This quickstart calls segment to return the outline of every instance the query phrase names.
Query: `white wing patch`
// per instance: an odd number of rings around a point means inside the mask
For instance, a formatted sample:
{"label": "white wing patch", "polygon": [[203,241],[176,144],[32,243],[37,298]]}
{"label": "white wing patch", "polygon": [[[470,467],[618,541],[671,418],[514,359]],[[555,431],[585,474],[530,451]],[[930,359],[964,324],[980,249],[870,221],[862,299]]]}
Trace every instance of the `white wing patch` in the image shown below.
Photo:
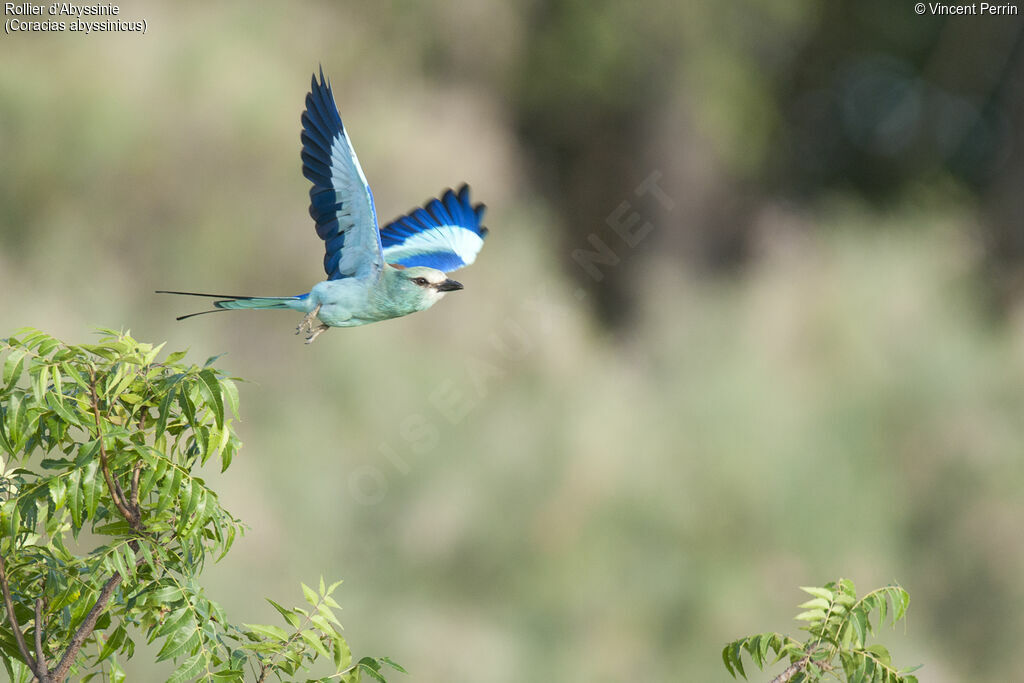
{"label": "white wing patch", "polygon": [[453,253],[466,265],[472,264],[483,245],[483,239],[477,234],[460,226],[440,226],[419,232],[409,237],[402,243],[384,249],[385,262],[393,263],[420,254],[439,252]]}

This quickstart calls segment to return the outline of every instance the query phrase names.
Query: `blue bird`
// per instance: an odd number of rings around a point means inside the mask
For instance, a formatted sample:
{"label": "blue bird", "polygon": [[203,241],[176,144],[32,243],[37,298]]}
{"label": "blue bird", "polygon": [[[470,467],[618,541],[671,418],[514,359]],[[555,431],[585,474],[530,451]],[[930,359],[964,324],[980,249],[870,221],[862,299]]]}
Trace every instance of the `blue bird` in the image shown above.
{"label": "blue bird", "polygon": [[308,293],[293,296],[255,297],[158,290],[162,293],[216,298],[214,309],[181,316],[177,320],[224,310],[261,309],[289,309],[306,313],[295,334],[305,333],[307,345],[329,328],[357,326],[403,316],[429,308],[448,292],[463,289],[463,285],[446,274],[474,262],[488,231],[480,225],[486,206],[471,204],[468,186],[464,185],[456,192],[451,190],[380,228],[371,191],[339,115],[332,90],[321,69],[319,82],[314,74],[302,118],[302,156],[304,176],[311,181],[309,212],[316,224],[317,235],[325,242],[324,268],[328,278],[312,287]]}

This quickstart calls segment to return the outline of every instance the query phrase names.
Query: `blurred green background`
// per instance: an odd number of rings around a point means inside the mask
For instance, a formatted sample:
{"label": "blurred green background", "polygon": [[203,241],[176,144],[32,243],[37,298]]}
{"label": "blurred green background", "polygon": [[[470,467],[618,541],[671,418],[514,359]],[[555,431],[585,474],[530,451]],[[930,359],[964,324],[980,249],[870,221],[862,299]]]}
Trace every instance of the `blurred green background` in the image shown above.
{"label": "blurred green background", "polygon": [[[504,0],[469,2],[380,2],[122,4],[121,18],[148,21],[147,34],[18,34],[0,36],[0,335],[29,324],[74,342],[87,342],[96,326],[128,327],[137,338],[186,348],[242,377],[243,452],[227,475],[209,477],[229,508],[252,527],[227,559],[205,571],[210,593],[240,622],[270,622],[277,616],[261,597],[298,602],[297,581],[342,578],[343,621],[356,654],[390,654],[420,681],[728,681],[718,651],[730,639],[762,630],[792,630],[797,587],[849,576],[863,589],[898,580],[913,596],[908,628],[884,635],[899,665],[923,664],[923,681],[1005,681],[1020,678],[1016,644],[1024,634],[1024,381],[1022,84],[1021,17],[918,17],[908,1],[735,0],[719,3]],[[476,265],[456,275],[467,287],[427,313],[364,328],[330,331],[309,348],[292,334],[298,315],[233,313],[174,322],[203,303],[152,294],[160,288],[251,294],[302,293],[323,276],[299,158],[299,118],[311,71],[323,64],[385,220],[465,180],[487,205],[491,235]],[[128,664],[129,680],[158,680],[161,672],[142,651]],[[628,246],[611,225],[625,220],[642,239]],[[587,261],[603,243],[610,264]],[[638,189],[653,178],[663,195]]]}

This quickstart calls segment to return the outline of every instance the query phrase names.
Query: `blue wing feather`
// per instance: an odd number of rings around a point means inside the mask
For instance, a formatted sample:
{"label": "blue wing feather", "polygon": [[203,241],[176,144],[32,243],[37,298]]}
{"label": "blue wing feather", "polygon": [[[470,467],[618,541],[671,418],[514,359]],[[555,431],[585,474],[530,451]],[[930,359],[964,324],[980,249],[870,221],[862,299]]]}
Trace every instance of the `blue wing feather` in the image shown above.
{"label": "blue wing feather", "polygon": [[432,199],[421,208],[417,208],[381,228],[380,232],[385,262],[408,267],[415,266],[429,266],[449,273],[472,263],[481,249],[487,230],[481,224],[485,208],[481,203],[473,207],[470,201],[468,186],[464,185],[456,193],[448,189],[440,199]]}
{"label": "blue wing feather", "polygon": [[318,236],[325,241],[324,269],[330,279],[378,274],[383,266],[382,250],[372,194],[347,135],[336,106],[332,90],[321,69],[319,83],[314,73],[302,118],[303,129],[301,133],[303,174],[312,184],[310,191],[310,215],[314,219]]}

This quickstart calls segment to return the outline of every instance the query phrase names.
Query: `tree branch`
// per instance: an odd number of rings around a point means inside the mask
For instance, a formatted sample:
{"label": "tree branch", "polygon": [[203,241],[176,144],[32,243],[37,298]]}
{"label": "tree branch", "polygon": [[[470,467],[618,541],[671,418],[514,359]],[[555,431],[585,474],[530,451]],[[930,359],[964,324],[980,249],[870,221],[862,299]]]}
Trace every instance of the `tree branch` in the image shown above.
{"label": "tree branch", "polygon": [[[95,422],[99,447],[101,469],[113,502],[118,511],[135,531],[142,532],[141,519],[141,511],[138,501],[138,489],[142,466],[142,461],[137,462],[134,469],[131,485],[131,499],[126,502],[124,491],[112,476],[108,464],[108,458],[103,439],[95,374],[90,372],[90,382],[91,406]],[[117,587],[122,583],[124,577],[119,573],[115,573],[103,586],[95,603],[77,630],[55,669],[51,673],[53,683],[61,683],[67,675],[85,641],[92,633],[99,618]],[[137,551],[139,547],[137,541],[129,541],[130,547]]]}
{"label": "tree branch", "polygon": [[35,604],[35,649],[37,665],[38,669],[42,672],[48,672],[48,666],[42,645],[43,639],[43,620],[42,618],[43,604],[42,598],[37,598]]}
{"label": "tree branch", "polygon": [[2,554],[0,556],[0,589],[2,589],[3,597],[8,617],[10,623],[20,652],[26,663],[32,672],[38,679],[43,680],[36,662],[31,655],[26,644],[19,624],[16,617],[14,605],[11,595]]}
{"label": "tree branch", "polygon": [[129,507],[132,509],[137,520],[141,521],[141,509],[139,499],[139,488],[140,478],[143,467],[143,462],[140,458],[136,463],[133,473],[130,496]]}
{"label": "tree branch", "polygon": [[[140,479],[144,464],[141,459],[135,463],[131,484],[129,507],[133,510],[140,523],[141,523],[141,509],[139,499],[139,487]],[[145,439],[145,422],[147,415],[147,409],[142,407],[138,425],[138,432],[143,435],[143,443]]]}
{"label": "tree branch", "polygon": [[104,585],[96,602],[75,633],[67,649],[61,659],[57,667],[52,673],[52,680],[56,683],[61,683],[67,675],[77,655],[85,641],[93,631],[100,616],[105,609],[114,591],[124,578],[119,573],[115,573]]}
{"label": "tree branch", "polygon": [[795,663],[789,666],[769,683],[787,683],[797,674],[803,671],[810,662],[810,655],[806,655]]}
{"label": "tree branch", "polygon": [[109,491],[115,505],[120,513],[135,531],[140,531],[139,516],[124,503],[124,493],[119,484],[113,478],[108,467],[108,457],[104,445],[96,389],[95,375],[91,373],[90,380],[91,405],[97,431],[97,437],[99,445],[101,469]]}

